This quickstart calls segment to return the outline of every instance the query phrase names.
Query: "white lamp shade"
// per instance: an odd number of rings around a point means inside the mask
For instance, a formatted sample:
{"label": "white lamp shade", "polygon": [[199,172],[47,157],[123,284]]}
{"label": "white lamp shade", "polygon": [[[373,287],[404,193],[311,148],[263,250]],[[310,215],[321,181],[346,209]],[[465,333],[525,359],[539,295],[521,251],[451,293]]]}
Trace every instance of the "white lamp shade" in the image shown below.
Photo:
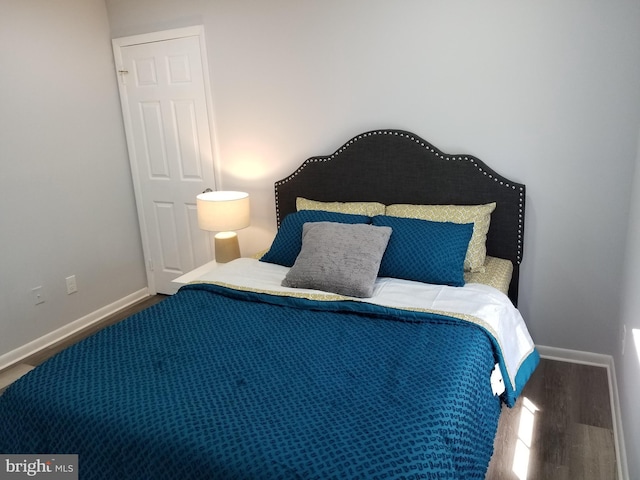
{"label": "white lamp shade", "polygon": [[219,232],[233,231],[248,227],[250,224],[250,209],[249,194],[244,192],[230,191],[216,191],[199,194],[196,198],[197,204],[197,215],[199,227],[204,230]]}

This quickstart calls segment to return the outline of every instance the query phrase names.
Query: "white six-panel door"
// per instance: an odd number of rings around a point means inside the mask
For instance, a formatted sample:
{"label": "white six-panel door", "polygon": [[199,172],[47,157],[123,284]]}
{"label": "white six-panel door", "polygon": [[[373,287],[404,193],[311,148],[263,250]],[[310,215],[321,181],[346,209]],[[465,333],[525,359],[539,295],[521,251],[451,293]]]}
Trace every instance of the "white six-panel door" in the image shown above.
{"label": "white six-panel door", "polygon": [[207,188],[215,188],[209,108],[208,86],[202,29],[194,28],[117,39],[113,41],[122,106],[137,203],[150,292],[172,294],[177,288],[171,280],[213,259],[209,234],[198,228],[196,213],[196,195]]}

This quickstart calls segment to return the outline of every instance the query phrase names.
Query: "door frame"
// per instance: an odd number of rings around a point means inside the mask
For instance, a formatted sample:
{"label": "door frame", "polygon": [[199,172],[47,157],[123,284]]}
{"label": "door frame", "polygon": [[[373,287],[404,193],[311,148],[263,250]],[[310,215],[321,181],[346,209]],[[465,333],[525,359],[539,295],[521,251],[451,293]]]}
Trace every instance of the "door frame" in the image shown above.
{"label": "door frame", "polygon": [[[203,24],[187,27],[123,37],[112,39],[112,44],[116,69],[116,73],[127,144],[128,154],[131,170],[143,251],[147,284],[150,295],[155,295],[157,291],[153,271],[155,267],[153,264],[146,220],[142,206],[143,202],[142,189],[140,182],[135,146],[133,140],[133,129],[126,89],[123,82],[124,70],[122,55],[122,48],[146,43],[150,43],[195,36],[199,38],[200,53],[203,73],[207,115],[209,120],[209,126],[212,150],[214,183],[218,183],[220,177],[216,160],[218,152],[213,113],[213,103],[207,58],[205,37]],[[217,189],[217,185],[211,185],[210,188]]]}

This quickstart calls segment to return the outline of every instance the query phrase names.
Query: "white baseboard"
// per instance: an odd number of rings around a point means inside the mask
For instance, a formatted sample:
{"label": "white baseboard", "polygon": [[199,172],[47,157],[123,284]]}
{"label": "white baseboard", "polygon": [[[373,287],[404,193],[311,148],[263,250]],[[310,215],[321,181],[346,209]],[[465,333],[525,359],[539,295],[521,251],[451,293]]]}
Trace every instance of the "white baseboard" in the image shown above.
{"label": "white baseboard", "polygon": [[609,387],[613,420],[614,440],[616,453],[618,476],[618,480],[628,480],[629,476],[626,451],[624,441],[623,428],[614,361],[613,357],[608,355],[551,347],[536,345],[537,350],[542,358],[603,367],[607,369]]}
{"label": "white baseboard", "polygon": [[57,329],[22,346],[18,348],[0,356],[0,370],[4,369],[19,363],[24,359],[37,352],[66,338],[115,313],[120,310],[129,306],[149,296],[149,289],[146,287],[127,296]]}

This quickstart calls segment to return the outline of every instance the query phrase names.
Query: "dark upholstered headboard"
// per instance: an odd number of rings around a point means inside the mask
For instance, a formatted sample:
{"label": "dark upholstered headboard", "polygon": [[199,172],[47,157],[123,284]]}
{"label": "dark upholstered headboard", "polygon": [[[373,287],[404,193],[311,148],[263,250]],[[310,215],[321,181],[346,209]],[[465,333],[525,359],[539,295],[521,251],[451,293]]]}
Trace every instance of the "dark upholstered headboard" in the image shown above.
{"label": "dark upholstered headboard", "polygon": [[517,305],[519,273],[519,265],[522,259],[525,205],[525,185],[508,180],[489,168],[484,162],[470,155],[451,155],[442,152],[415,134],[399,130],[376,130],[361,134],[351,139],[331,155],[311,157],[289,176],[275,183],[276,214],[278,225],[286,215],[296,211],[296,198],[301,197],[321,201],[376,201],[387,205],[397,203],[475,205],[496,202],[497,206],[492,215],[487,241],[487,253],[492,256],[511,260],[515,267],[509,291],[510,298]]}

